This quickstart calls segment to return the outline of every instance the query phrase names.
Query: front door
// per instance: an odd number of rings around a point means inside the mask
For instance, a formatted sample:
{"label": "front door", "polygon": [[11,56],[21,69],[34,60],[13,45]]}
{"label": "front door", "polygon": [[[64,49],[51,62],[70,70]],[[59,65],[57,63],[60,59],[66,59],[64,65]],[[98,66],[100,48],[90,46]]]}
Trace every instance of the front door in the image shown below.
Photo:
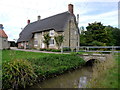
{"label": "front door", "polygon": [[45,44],[43,42],[42,44],[42,48],[45,48]]}

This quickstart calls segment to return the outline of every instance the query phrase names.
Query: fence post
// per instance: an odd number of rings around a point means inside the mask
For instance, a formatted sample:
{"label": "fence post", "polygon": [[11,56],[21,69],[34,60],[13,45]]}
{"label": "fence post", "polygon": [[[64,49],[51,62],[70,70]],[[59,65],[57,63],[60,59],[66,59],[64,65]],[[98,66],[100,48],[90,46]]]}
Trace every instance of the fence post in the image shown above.
{"label": "fence post", "polygon": [[112,55],[114,55],[114,47],[112,45]]}
{"label": "fence post", "polygon": [[78,46],[76,46],[76,52],[78,52]]}
{"label": "fence post", "polygon": [[61,46],[61,54],[63,54],[63,46]]}

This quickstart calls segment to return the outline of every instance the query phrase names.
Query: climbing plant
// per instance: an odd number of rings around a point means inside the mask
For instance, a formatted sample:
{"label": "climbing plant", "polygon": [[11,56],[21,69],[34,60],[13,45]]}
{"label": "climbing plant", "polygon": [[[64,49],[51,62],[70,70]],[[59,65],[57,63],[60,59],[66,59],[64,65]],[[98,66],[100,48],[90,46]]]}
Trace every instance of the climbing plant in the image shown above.
{"label": "climbing plant", "polygon": [[64,38],[64,36],[62,35],[58,35],[60,36],[56,36],[54,37],[57,45],[58,47],[59,50],[63,42]]}
{"label": "climbing plant", "polygon": [[45,33],[47,34],[44,34],[44,41],[43,41],[47,48],[49,48],[49,42],[51,38],[49,35],[49,33]]}

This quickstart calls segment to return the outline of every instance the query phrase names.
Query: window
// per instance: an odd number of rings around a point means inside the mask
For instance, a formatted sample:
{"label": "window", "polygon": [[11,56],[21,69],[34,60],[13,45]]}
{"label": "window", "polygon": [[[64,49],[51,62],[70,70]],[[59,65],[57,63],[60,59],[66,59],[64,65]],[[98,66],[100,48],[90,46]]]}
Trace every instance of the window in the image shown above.
{"label": "window", "polygon": [[34,38],[37,38],[39,36],[36,34],[34,34]]}
{"label": "window", "polygon": [[50,32],[50,36],[54,36],[54,30],[51,30]]}
{"label": "window", "polygon": [[54,39],[52,37],[49,42],[50,45],[54,45]]}
{"label": "window", "polygon": [[77,32],[75,30],[75,35],[77,35]]}
{"label": "window", "polygon": [[21,43],[21,46],[23,46],[23,43]]}
{"label": "window", "polygon": [[36,39],[34,42],[34,46],[38,46],[38,41]]}

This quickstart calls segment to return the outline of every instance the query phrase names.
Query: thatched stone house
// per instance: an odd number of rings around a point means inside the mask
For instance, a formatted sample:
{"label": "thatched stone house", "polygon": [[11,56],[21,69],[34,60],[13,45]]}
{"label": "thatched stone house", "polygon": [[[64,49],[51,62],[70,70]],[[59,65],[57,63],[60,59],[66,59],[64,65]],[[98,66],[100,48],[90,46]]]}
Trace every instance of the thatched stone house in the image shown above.
{"label": "thatched stone house", "polygon": [[55,41],[54,36],[61,35],[65,36],[64,37],[64,40],[62,46],[71,48],[75,48],[75,47],[79,46],[79,33],[78,24],[76,20],[76,18],[74,14],[73,6],[74,5],[70,4],[68,6],[68,11],[54,15],[44,19],[40,19],[40,16],[39,16],[37,21],[30,23],[30,20],[28,20],[28,23],[19,35],[19,38],[17,42],[18,44],[18,48],[35,48],[39,49],[41,48],[45,48],[45,45],[43,41],[44,39],[43,35],[48,32],[51,37],[50,44],[49,43],[49,48],[53,48],[57,49],[58,48]]}

